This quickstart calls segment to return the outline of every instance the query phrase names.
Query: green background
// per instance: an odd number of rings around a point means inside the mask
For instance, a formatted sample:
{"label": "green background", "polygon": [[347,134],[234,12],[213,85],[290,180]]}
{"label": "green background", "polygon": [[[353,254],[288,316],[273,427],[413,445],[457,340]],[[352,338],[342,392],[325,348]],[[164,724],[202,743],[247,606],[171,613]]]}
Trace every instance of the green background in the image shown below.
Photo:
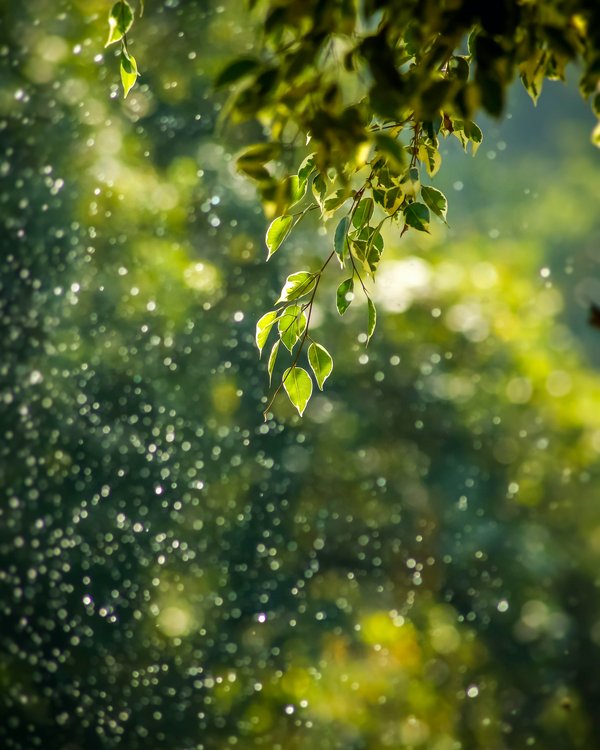
{"label": "green background", "polygon": [[313,268],[329,251],[331,237],[310,222],[265,266],[264,220],[253,186],[235,173],[234,155],[248,140],[262,137],[259,124],[226,125],[210,82],[228,58],[252,47],[255,31],[240,2],[150,2],[134,28],[131,47],[143,77],[124,103],[119,92],[118,58],[104,46],[109,5],[99,1],[4,3],[0,26],[0,330],[0,744],[8,748],[199,750],[218,748],[494,750],[600,748],[600,509],[600,394],[598,333],[585,323],[590,300],[600,303],[599,156],[588,141],[593,119],[573,86],[548,85],[535,111],[523,91],[515,91],[504,123],[483,122],[484,142],[475,160],[448,142],[437,184],[449,196],[449,230],[437,225],[430,239],[386,237],[386,257],[376,288],[380,323],[365,350],[366,306],[355,304],[339,319],[332,276],[313,323],[335,359],[334,373],[300,420],[283,396],[275,404],[273,421],[261,421],[269,384],[253,343],[255,321],[277,296],[291,254]]}

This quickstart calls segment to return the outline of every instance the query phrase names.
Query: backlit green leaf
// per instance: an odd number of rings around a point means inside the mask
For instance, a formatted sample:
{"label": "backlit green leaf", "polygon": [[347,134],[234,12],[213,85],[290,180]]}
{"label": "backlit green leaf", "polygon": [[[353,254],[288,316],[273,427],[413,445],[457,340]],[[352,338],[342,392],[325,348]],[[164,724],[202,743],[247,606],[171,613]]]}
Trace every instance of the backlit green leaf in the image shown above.
{"label": "backlit green leaf", "polygon": [[299,298],[310,292],[314,286],[316,281],[315,275],[308,272],[303,271],[296,272],[288,276],[276,304],[283,302],[291,301]]}
{"label": "backlit green leaf", "polygon": [[370,297],[367,298],[368,308],[368,323],[367,340],[367,344],[368,344],[375,330],[377,317],[376,308],[373,302]]}
{"label": "backlit green leaf", "polygon": [[312,381],[307,371],[300,367],[295,366],[286,370],[283,375],[283,384],[286,392],[291,402],[297,410],[301,417],[303,413],[312,394],[313,386]]}
{"label": "backlit green leaf", "polygon": [[327,198],[324,202],[324,210],[328,212],[334,211],[338,208],[347,200],[349,196],[349,191],[345,188],[340,188]]}
{"label": "backlit green leaf", "polygon": [[299,305],[290,305],[285,310],[278,322],[278,329],[281,341],[287,349],[291,352],[294,346],[304,331],[306,326],[306,317]]}
{"label": "backlit green leaf", "polygon": [[324,178],[321,174],[317,174],[314,178],[311,187],[313,194],[322,210],[324,206],[324,196],[327,189],[327,184]]}
{"label": "backlit green leaf", "polygon": [[352,223],[357,229],[369,223],[370,220],[373,213],[374,205],[373,199],[369,197],[361,200],[352,217]]}
{"label": "backlit green leaf", "polygon": [[343,315],[350,305],[354,296],[353,292],[354,284],[353,278],[349,278],[341,283],[337,289],[336,298],[337,308],[340,315]]}
{"label": "backlit green leaf", "polygon": [[422,198],[427,206],[440,218],[446,223],[447,207],[447,200],[444,194],[437,189],[431,186],[422,186],[421,191]]}
{"label": "backlit green leaf", "polygon": [[287,205],[289,209],[303,199],[306,193],[307,187],[307,181],[302,182],[297,175],[292,175],[287,177],[284,184],[287,195]]}
{"label": "backlit green leaf", "polygon": [[469,120],[464,120],[464,134],[472,143],[472,152],[474,156],[483,139],[482,131],[475,122]]}
{"label": "backlit green leaf", "polygon": [[133,22],[133,11],[127,0],[120,0],[113,5],[109,14],[109,35],[105,47],[121,40],[131,27]]}
{"label": "backlit green leaf", "polygon": [[136,82],[138,75],[138,73],[136,61],[132,54],[127,54],[124,50],[121,56],[120,68],[121,78],[124,94],[124,98],[126,98],[129,92]]}
{"label": "backlit green leaf", "polygon": [[323,390],[324,383],[331,373],[333,368],[333,359],[327,350],[321,345],[313,342],[308,349],[308,358],[310,366],[316,378],[320,390]]}
{"label": "backlit green leaf", "polygon": [[298,177],[301,184],[307,183],[309,178],[316,168],[315,163],[315,155],[316,154],[312,153],[305,158],[301,164],[298,170]]}
{"label": "backlit green leaf", "polygon": [[418,202],[413,202],[405,207],[403,211],[406,223],[408,226],[420,231],[429,232],[429,227],[430,215],[429,210],[426,205]]}
{"label": "backlit green leaf", "polygon": [[276,340],[274,344],[271,351],[268,362],[268,367],[267,367],[269,378],[269,384],[271,383],[273,371],[275,364],[280,344],[280,340]]}
{"label": "backlit green leaf", "polygon": [[460,141],[466,152],[469,141],[472,146],[472,152],[474,156],[484,137],[481,130],[472,120],[467,120],[453,119],[453,133]]}
{"label": "backlit green leaf", "polygon": [[290,215],[284,215],[277,218],[270,224],[266,234],[266,243],[268,250],[268,255],[267,260],[277,251],[290,232],[293,224],[293,217]]}
{"label": "backlit green leaf", "polygon": [[278,316],[278,311],[270,311],[261,317],[256,324],[256,331],[255,338],[258,349],[261,354],[270,332]]}
{"label": "backlit green leaf", "polygon": [[418,151],[418,157],[425,165],[427,171],[430,176],[434,176],[439,170],[442,160],[439,150],[434,146],[427,144],[423,144]]}
{"label": "backlit green leaf", "polygon": [[336,229],[334,237],[334,249],[338,257],[341,266],[343,267],[347,244],[347,235],[349,223],[349,216],[344,216],[339,223]]}

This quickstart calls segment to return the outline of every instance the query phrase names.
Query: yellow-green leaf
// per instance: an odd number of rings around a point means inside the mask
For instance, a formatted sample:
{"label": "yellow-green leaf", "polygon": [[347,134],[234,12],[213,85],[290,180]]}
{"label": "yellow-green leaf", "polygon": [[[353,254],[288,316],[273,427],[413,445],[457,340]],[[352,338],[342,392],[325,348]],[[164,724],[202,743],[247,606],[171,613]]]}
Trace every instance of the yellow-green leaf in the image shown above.
{"label": "yellow-green leaf", "polygon": [[319,172],[314,178],[312,184],[311,189],[314,196],[318,203],[319,207],[323,210],[324,206],[324,196],[327,189],[327,184],[323,176]]}
{"label": "yellow-green leaf", "polygon": [[307,188],[307,182],[302,180],[296,175],[290,175],[282,184],[283,192],[286,198],[286,203],[288,209],[300,202],[305,196]]}
{"label": "yellow-green leaf", "polygon": [[482,142],[483,138],[482,132],[478,125],[474,122],[469,120],[464,120],[464,134],[472,144],[472,153],[474,156]]}
{"label": "yellow-green leaf", "polygon": [[274,344],[271,351],[268,362],[268,367],[267,367],[269,378],[269,384],[271,383],[273,370],[275,365],[276,360],[280,343],[280,340],[277,340]]}
{"label": "yellow-green leaf", "polygon": [[367,344],[368,344],[375,330],[377,317],[376,310],[375,306],[370,297],[367,298],[368,308],[368,323],[367,340]]}
{"label": "yellow-green leaf", "polygon": [[304,159],[300,166],[298,170],[298,176],[301,185],[303,184],[307,184],[309,179],[311,175],[316,169],[315,162],[315,154],[311,153]]}
{"label": "yellow-green leaf", "polygon": [[438,171],[441,165],[441,156],[437,148],[428,144],[419,146],[418,155],[419,160],[423,162],[429,175],[434,176]]}
{"label": "yellow-green leaf", "polygon": [[447,200],[444,194],[437,189],[431,186],[422,186],[421,190],[421,194],[424,202],[430,210],[433,212],[446,223],[447,207]]}
{"label": "yellow-green leaf", "polygon": [[278,324],[278,329],[281,341],[287,349],[291,352],[294,346],[304,331],[306,326],[306,318],[299,305],[289,305],[279,319]]}
{"label": "yellow-green leaf", "polygon": [[340,188],[332,194],[325,199],[323,209],[327,212],[335,211],[338,208],[348,199],[349,195],[348,189],[344,188]]}
{"label": "yellow-green leaf", "polygon": [[120,0],[113,5],[109,14],[109,35],[105,47],[116,42],[120,41],[130,28],[133,22],[133,11],[127,0]]}
{"label": "yellow-green leaf", "polygon": [[430,215],[429,210],[426,205],[418,202],[414,202],[407,205],[403,211],[406,223],[408,226],[420,231],[429,232],[429,227]]}
{"label": "yellow-green leaf", "polygon": [[301,417],[311,396],[313,387],[312,381],[307,371],[300,367],[295,366],[286,370],[283,375],[283,384],[287,394],[291,402],[297,410]]}
{"label": "yellow-green leaf", "polygon": [[270,225],[266,234],[266,243],[268,250],[268,256],[267,260],[277,251],[290,232],[293,225],[293,217],[290,215],[284,215],[275,219]]}
{"label": "yellow-green leaf", "polygon": [[331,373],[333,368],[333,359],[327,350],[321,345],[313,342],[308,349],[308,360],[311,368],[315,376],[320,390],[323,390],[324,383]]}
{"label": "yellow-green leaf", "polygon": [[261,317],[256,324],[256,331],[255,338],[258,349],[261,354],[270,332],[278,316],[278,311],[270,311]]}
{"label": "yellow-green leaf", "polygon": [[353,278],[349,278],[341,283],[337,289],[336,298],[337,308],[340,315],[343,315],[353,300],[353,291],[354,285]]}
{"label": "yellow-green leaf", "polygon": [[334,237],[334,248],[341,266],[343,269],[347,245],[347,234],[350,220],[348,216],[344,216],[339,223],[336,229]]}
{"label": "yellow-green leaf", "polygon": [[123,84],[124,98],[126,98],[129,92],[136,82],[138,75],[137,64],[135,59],[132,54],[128,54],[122,51],[120,67],[122,86]]}
{"label": "yellow-green leaf", "polygon": [[315,284],[316,280],[315,275],[308,272],[303,271],[296,272],[288,276],[282,290],[279,298],[276,303],[291,301],[299,298],[311,291]]}
{"label": "yellow-green leaf", "polygon": [[374,203],[372,198],[368,197],[361,200],[352,217],[352,224],[358,229],[368,224],[373,213],[374,207]]}

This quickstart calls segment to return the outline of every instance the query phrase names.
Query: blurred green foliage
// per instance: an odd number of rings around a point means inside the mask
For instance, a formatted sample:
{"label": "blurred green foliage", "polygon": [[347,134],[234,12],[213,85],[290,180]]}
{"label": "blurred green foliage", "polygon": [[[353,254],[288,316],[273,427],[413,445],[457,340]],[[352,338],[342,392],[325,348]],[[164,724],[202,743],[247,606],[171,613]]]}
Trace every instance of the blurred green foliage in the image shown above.
{"label": "blurred green foliage", "polygon": [[[260,125],[216,131],[222,101],[212,95],[211,80],[232,52],[252,51],[253,31],[239,3],[169,2],[147,7],[131,50],[138,60],[158,58],[123,102],[103,53],[107,8],[103,2],[33,2],[3,8],[0,27],[1,241],[0,484],[0,741],[9,750],[290,748],[564,750],[599,746],[600,611],[596,582],[600,553],[600,422],[597,342],[584,327],[584,305],[598,292],[597,157],[571,134],[586,128],[567,99],[558,98],[520,127],[533,129],[541,152],[493,130],[476,160],[458,161],[440,187],[454,198],[455,211],[426,238],[398,243],[392,232],[374,296],[380,311],[378,334],[367,351],[356,332],[367,309],[354,304],[339,323],[333,278],[312,323],[325,340],[336,338],[336,370],[325,394],[316,392],[301,422],[284,398],[276,405],[280,420],[261,421],[266,376],[257,367],[253,324],[284,271],[278,255],[265,271],[264,218],[231,156],[248,137],[261,138]],[[323,233],[311,219],[291,241],[298,258],[318,263]]]}

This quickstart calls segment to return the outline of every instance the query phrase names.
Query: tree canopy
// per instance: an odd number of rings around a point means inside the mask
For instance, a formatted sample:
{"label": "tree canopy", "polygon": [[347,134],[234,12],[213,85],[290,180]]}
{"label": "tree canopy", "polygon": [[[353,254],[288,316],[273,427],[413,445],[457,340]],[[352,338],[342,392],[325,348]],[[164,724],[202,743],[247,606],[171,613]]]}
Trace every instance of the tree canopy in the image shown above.
{"label": "tree canopy", "polygon": [[[335,295],[338,312],[343,316],[358,290],[367,301],[366,343],[374,333],[378,316],[369,288],[384,252],[386,224],[396,226],[401,236],[408,232],[429,232],[432,218],[447,222],[448,200],[431,182],[441,167],[440,139],[452,136],[475,155],[483,139],[482,130],[474,120],[480,111],[499,118],[504,112],[508,88],[517,74],[535,103],[547,78],[564,80],[568,63],[577,62],[581,68],[579,87],[600,119],[600,5],[594,0],[504,0],[492,3],[462,0],[441,3],[428,0],[274,0],[267,2],[248,1],[259,17],[262,42],[257,54],[243,54],[228,63],[214,81],[217,87],[232,89],[225,116],[234,122],[257,118],[265,127],[266,138],[247,146],[237,158],[237,169],[256,183],[266,215],[272,220],[265,236],[269,260],[308,213],[317,210],[322,220],[335,226],[332,243],[325,248],[320,266],[292,271],[287,277],[274,307],[257,322],[256,343],[261,354],[272,330],[277,333],[266,363],[270,381],[280,351],[287,350],[291,362],[265,411],[266,419],[274,397],[283,387],[301,415],[314,389],[310,374],[299,364],[303,351],[320,390],[334,368],[331,354],[311,337],[311,316],[322,276],[335,258],[344,273]],[[110,11],[108,44],[121,42],[121,74],[125,97],[137,79],[137,64],[127,47],[127,34],[133,22],[133,11],[127,0],[119,0]],[[600,146],[600,121],[591,138]]]}

